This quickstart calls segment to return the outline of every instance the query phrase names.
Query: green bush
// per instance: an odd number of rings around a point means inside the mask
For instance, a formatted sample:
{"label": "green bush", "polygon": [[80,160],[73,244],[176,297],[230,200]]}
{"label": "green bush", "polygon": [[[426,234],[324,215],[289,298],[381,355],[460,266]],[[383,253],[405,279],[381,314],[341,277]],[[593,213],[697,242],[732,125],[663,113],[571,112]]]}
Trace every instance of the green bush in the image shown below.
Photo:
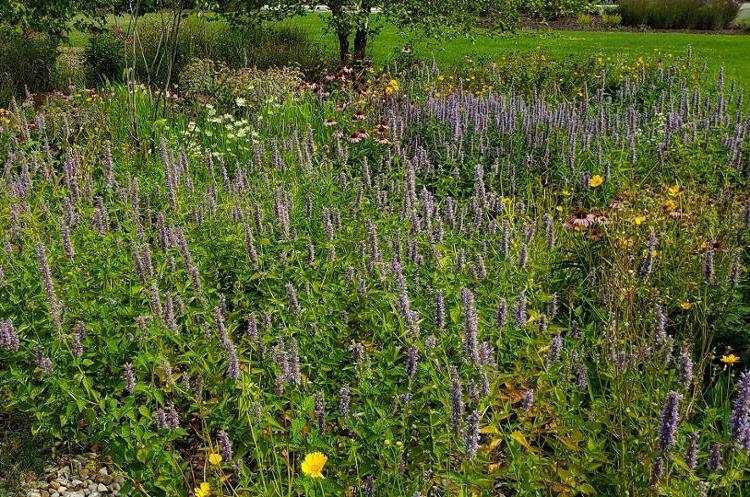
{"label": "green bush", "polygon": [[105,32],[93,35],[90,39],[89,43],[84,52],[83,57],[87,80],[92,83],[101,83],[105,81],[118,81],[122,79],[126,64],[126,49],[123,37],[113,33]]}
{"label": "green bush", "polygon": [[[267,68],[297,66],[309,77],[317,76],[327,68],[329,58],[325,56],[321,47],[312,41],[303,29],[292,27],[267,27],[245,31],[236,30],[227,24],[192,17],[184,20],[181,27],[176,52],[175,65],[172,69],[172,78],[181,73],[184,67],[194,59],[200,58],[213,60],[234,68],[247,67]],[[139,40],[143,48],[143,54],[137,54],[136,72],[140,79],[154,83],[164,83],[168,72],[168,59],[165,55],[162,39],[162,32],[169,29],[156,21],[143,22],[139,30]]]}
{"label": "green bush", "polygon": [[257,108],[266,103],[273,102],[282,102],[292,95],[302,82],[302,74],[294,68],[247,69],[231,69],[221,62],[206,59],[193,59],[180,73],[180,83],[181,91],[187,98],[205,103],[209,102],[225,109],[237,107]]}
{"label": "green bush", "polygon": [[592,25],[593,21],[593,16],[587,13],[578,13],[577,20],[577,24],[582,27],[589,27]]}
{"label": "green bush", "polygon": [[53,89],[55,78],[55,68],[57,53],[57,42],[51,37],[45,34],[33,33],[22,34],[10,26],[0,24],[0,106],[6,106],[13,97],[22,97],[27,91],[33,93],[47,91]]}
{"label": "green bush", "polygon": [[60,47],[56,63],[55,72],[55,88],[63,88],[72,83],[78,86],[85,86],[87,81],[87,73],[84,61],[84,56],[85,48],[81,47]]}
{"label": "green bush", "polygon": [[742,18],[744,19],[739,19],[732,23],[732,27],[743,30],[749,32],[750,32],[750,18]]}
{"label": "green bush", "polygon": [[522,0],[520,8],[521,12],[531,17],[545,19],[549,20],[567,16],[573,16],[578,14],[587,12],[591,4],[591,0]]}
{"label": "green bush", "polygon": [[623,24],[631,26],[647,26],[658,29],[700,29],[713,30],[727,28],[736,17],[739,11],[739,3],[734,0],[622,0],[619,4],[619,12],[622,17]]}
{"label": "green bush", "polygon": [[619,26],[622,22],[622,16],[617,14],[613,14],[601,13],[601,21],[604,26],[612,28]]}

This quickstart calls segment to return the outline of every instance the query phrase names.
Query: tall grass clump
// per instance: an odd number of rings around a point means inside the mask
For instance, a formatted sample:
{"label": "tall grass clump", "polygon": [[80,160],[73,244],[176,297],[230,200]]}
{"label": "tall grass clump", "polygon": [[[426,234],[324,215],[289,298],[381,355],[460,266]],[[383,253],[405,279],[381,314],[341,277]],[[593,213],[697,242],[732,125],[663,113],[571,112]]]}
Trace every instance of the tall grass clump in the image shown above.
{"label": "tall grass clump", "polygon": [[618,5],[618,10],[624,25],[633,26],[646,26],[657,29],[691,29],[714,30],[727,28],[737,16],[740,6],[739,2],[732,0],[621,0]]}
{"label": "tall grass clump", "polygon": [[15,97],[25,97],[27,92],[32,93],[49,91],[53,88],[55,81],[55,69],[58,43],[55,39],[48,35],[41,33],[21,33],[14,27],[6,25],[0,25],[0,106],[7,106],[11,99]]}

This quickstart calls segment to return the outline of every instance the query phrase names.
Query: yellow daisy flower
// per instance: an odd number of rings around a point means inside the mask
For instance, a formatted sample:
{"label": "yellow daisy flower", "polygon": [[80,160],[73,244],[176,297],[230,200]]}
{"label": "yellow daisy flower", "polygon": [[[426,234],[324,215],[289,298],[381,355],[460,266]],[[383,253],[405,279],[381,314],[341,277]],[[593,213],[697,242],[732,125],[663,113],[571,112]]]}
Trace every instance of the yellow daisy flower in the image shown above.
{"label": "yellow daisy flower", "polygon": [[201,483],[200,487],[194,488],[194,493],[195,497],[208,497],[211,493],[211,488],[209,483],[208,482],[204,482],[202,483]]}
{"label": "yellow daisy flower", "polygon": [[323,478],[322,470],[329,458],[324,454],[319,452],[314,452],[306,455],[304,460],[301,465],[302,472],[306,475],[312,478]]}
{"label": "yellow daisy flower", "polygon": [[594,188],[598,187],[602,185],[604,181],[604,178],[600,175],[595,175],[590,178],[589,182],[589,186],[593,188]]}
{"label": "yellow daisy flower", "polygon": [[721,357],[720,360],[722,362],[729,365],[733,365],[739,362],[740,358],[737,356],[733,354],[729,354]]}
{"label": "yellow daisy flower", "polygon": [[219,465],[222,461],[223,459],[220,453],[212,453],[208,455],[208,460],[211,465]]}

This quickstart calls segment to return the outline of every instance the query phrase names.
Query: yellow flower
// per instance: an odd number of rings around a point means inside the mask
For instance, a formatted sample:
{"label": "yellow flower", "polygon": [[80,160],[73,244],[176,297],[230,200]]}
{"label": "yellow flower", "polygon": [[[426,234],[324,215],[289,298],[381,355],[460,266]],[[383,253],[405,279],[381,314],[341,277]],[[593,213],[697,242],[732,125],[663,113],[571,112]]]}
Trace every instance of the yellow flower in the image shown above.
{"label": "yellow flower", "polygon": [[635,216],[631,219],[633,223],[637,225],[641,225],[646,219],[646,217],[641,215],[636,215],[638,216]]}
{"label": "yellow flower", "polygon": [[199,488],[194,488],[194,493],[195,497],[207,497],[209,496],[211,492],[211,488],[209,483],[207,482],[202,482]]}
{"label": "yellow flower", "polygon": [[216,453],[212,453],[208,455],[208,460],[211,465],[218,465],[222,462],[223,458],[222,458],[221,454]]}
{"label": "yellow flower", "polygon": [[306,455],[304,460],[301,465],[302,472],[306,475],[312,478],[323,478],[322,470],[328,460],[327,456],[319,452],[314,452]]}
{"label": "yellow flower", "polygon": [[594,188],[598,187],[602,185],[604,181],[604,178],[600,175],[595,175],[589,179],[589,186],[593,188]]}
{"label": "yellow flower", "polygon": [[675,185],[668,188],[668,194],[671,196],[677,196],[681,194],[682,192],[681,188],[679,185]]}
{"label": "yellow flower", "polygon": [[668,200],[664,202],[662,206],[666,210],[670,211],[674,211],[677,207],[677,202],[676,202],[672,199],[668,199]]}
{"label": "yellow flower", "polygon": [[737,356],[733,354],[728,354],[728,355],[721,356],[720,361],[726,364],[733,365],[739,362],[740,358]]}
{"label": "yellow flower", "polygon": [[688,310],[692,308],[693,304],[689,302],[681,302],[679,305],[681,309],[686,310]]}

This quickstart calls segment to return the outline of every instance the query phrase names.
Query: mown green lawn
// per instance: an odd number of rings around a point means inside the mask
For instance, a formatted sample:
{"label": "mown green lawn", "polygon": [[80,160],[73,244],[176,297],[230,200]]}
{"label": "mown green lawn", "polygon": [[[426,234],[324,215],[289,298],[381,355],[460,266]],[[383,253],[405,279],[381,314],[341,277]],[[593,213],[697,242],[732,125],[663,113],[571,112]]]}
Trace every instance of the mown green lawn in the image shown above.
{"label": "mown green lawn", "polygon": [[[411,44],[416,54],[424,58],[434,57],[440,66],[460,64],[466,57],[479,57],[489,60],[514,52],[531,52],[541,50],[551,56],[559,58],[585,54],[590,55],[601,54],[615,58],[622,57],[630,59],[657,51],[675,55],[684,53],[688,46],[692,46],[694,55],[706,61],[711,71],[717,73],[723,64],[728,78],[736,78],[741,84],[750,87],[750,35],[700,34],[696,33],[563,31],[552,31],[524,30],[512,35],[489,37],[459,38],[442,41],[427,40],[418,36],[401,35],[394,26],[387,25],[372,39],[371,50],[373,60],[378,64],[386,63],[399,50],[407,44]],[[320,13],[285,21],[303,27],[332,50],[336,49],[334,35],[325,32],[325,20]]]}
{"label": "mown green lawn", "polygon": [[[465,37],[439,41],[425,38],[417,33],[401,34],[395,26],[385,24],[370,42],[371,56],[376,64],[381,65],[392,59],[399,50],[408,44],[412,46],[416,55],[425,59],[434,58],[441,67],[459,65],[467,56],[487,60],[497,59],[513,52],[525,52],[542,51],[550,56],[561,58],[573,55],[601,55],[631,59],[658,51],[675,55],[684,53],[688,46],[692,46],[694,55],[707,62],[709,70],[715,75],[723,65],[727,75],[750,89],[750,34],[742,35],[648,32],[618,32],[523,30],[513,35]],[[325,14],[310,14],[303,17],[291,19],[282,22],[304,28],[310,35],[332,51],[336,50],[335,36],[326,30]],[[72,46],[83,46],[86,42],[86,35],[74,31],[69,38]],[[120,18],[119,23],[128,22]]]}

